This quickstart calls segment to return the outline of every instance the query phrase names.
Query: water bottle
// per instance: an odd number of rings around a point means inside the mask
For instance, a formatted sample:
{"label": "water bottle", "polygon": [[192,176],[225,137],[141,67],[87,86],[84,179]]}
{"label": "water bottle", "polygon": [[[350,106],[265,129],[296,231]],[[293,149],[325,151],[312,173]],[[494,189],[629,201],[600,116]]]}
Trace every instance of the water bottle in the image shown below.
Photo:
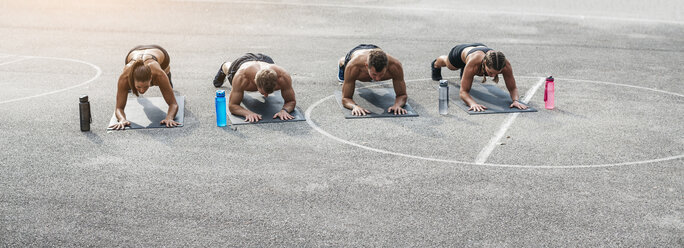
{"label": "water bottle", "polygon": [[226,120],[227,116],[226,111],[226,106],[225,91],[223,90],[217,90],[216,92],[215,105],[217,122],[217,126],[222,127],[226,126]]}
{"label": "water bottle", "polygon": [[446,80],[440,80],[439,85],[439,114],[443,115],[447,115],[448,113],[448,89],[449,91],[448,85],[448,81]]}
{"label": "water bottle", "polygon": [[80,123],[80,127],[81,131],[90,131],[90,125],[92,121],[90,109],[90,104],[87,95],[81,95],[79,98],[79,105]]}
{"label": "water bottle", "polygon": [[544,97],[545,107],[547,109],[553,109],[554,107],[554,96],[555,90],[554,83],[554,79],[552,76],[548,76],[550,77],[546,78],[545,89]]}

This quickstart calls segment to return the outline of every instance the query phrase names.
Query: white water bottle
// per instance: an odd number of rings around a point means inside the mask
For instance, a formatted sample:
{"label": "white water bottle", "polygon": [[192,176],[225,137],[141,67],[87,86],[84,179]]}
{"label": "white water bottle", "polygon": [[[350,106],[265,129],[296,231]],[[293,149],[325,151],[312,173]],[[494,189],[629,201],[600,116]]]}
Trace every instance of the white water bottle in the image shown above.
{"label": "white water bottle", "polygon": [[448,92],[449,90],[448,85],[448,81],[446,80],[440,80],[439,85],[439,114],[443,115],[447,115],[448,113]]}

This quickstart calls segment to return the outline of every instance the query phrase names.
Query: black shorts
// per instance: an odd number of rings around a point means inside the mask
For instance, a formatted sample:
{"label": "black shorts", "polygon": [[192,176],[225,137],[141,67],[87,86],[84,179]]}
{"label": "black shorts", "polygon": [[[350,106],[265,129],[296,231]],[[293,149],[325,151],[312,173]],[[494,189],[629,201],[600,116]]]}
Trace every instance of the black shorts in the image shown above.
{"label": "black shorts", "polygon": [[343,72],[346,68],[347,63],[351,60],[351,57],[354,52],[358,50],[373,49],[379,48],[378,46],[371,44],[360,44],[352,49],[346,54],[344,63],[343,64],[341,68],[341,69]]}
{"label": "black shorts", "polygon": [[[164,61],[157,61],[158,63],[159,62],[162,69],[163,70],[164,70],[169,67],[170,62],[170,58],[168,53],[165,49],[158,45],[139,45],[130,50],[127,54],[125,58],[125,63],[126,65],[129,61],[127,59],[131,52],[139,50],[154,49],[156,49],[161,50],[165,57]],[[155,59],[156,60],[156,56]]]}
{"label": "black shorts", "polygon": [[465,63],[461,58],[461,55],[464,49],[470,47],[483,46],[487,46],[481,43],[469,43],[467,44],[461,44],[456,46],[452,48],[448,55],[448,59],[451,64],[452,65],[457,68],[464,68],[466,64]]}
{"label": "black shorts", "polygon": [[271,64],[275,64],[271,57],[268,56],[260,53],[255,54],[253,53],[246,53],[246,54],[238,58],[234,61],[231,64],[231,65],[228,70],[227,76],[228,80],[232,86],[232,80],[238,70],[243,63],[251,61],[260,61],[265,62]]}

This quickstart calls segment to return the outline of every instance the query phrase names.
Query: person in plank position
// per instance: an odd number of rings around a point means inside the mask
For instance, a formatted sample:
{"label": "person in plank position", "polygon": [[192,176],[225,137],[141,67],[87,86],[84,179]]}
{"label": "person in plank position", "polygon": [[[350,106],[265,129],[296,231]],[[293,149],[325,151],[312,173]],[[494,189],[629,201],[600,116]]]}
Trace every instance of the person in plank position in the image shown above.
{"label": "person in plank position", "polygon": [[169,127],[175,127],[181,124],[173,120],[178,112],[178,106],[171,81],[171,75],[169,66],[170,60],[168,53],[165,49],[157,45],[142,45],[137,46],[130,50],[125,59],[125,65],[122,73],[119,78],[117,85],[116,104],[115,115],[118,122],[108,127],[117,130],[121,130],[130,125],[130,121],[127,120],[124,110],[127,102],[128,93],[131,92],[138,96],[145,93],[152,86],[158,86],[168,106],[167,117],[159,123]]}
{"label": "person in plank position", "polygon": [[493,82],[498,83],[499,79],[498,74],[502,74],[507,88],[510,94],[512,102],[510,108],[526,109],[529,107],[519,101],[519,96],[511,64],[506,58],[502,52],[494,50],[481,43],[472,43],[468,44],[461,44],[452,48],[448,55],[444,55],[440,56],[431,63],[432,75],[432,80],[437,81],[442,80],[441,71],[441,67],[446,67],[451,70],[456,70],[460,69],[461,79],[460,91],[459,94],[462,100],[471,108],[468,109],[476,112],[485,111],[487,107],[479,104],[471,97],[469,93],[472,86],[474,75],[483,76],[482,84],[486,81],[486,76],[494,77]]}
{"label": "person in plank position", "polygon": [[232,62],[226,62],[222,64],[215,76],[213,83],[215,87],[222,87],[227,76],[227,78],[232,87],[228,101],[228,107],[231,114],[245,117],[245,121],[253,123],[257,122],[262,119],[262,116],[244,108],[240,105],[243,99],[245,91],[257,91],[265,97],[277,90],[281,90],[281,94],[284,100],[284,104],[281,110],[272,117],[284,120],[290,120],[295,118],[290,114],[295,108],[296,104],[295,93],[292,87],[292,80],[290,74],[283,68],[275,64],[271,57],[260,53],[247,53]]}
{"label": "person in plank position", "polygon": [[355,85],[356,79],[363,82],[378,81],[382,81],[392,79],[393,86],[396,96],[395,103],[387,111],[396,115],[402,115],[408,112],[403,108],[407,100],[406,88],[402,64],[395,58],[386,53],[376,45],[368,44],[362,44],[355,47],[339,60],[338,81],[343,82],[342,91],[342,105],[346,108],[352,110],[352,115],[366,115],[371,112],[356,104],[352,98],[355,90]]}

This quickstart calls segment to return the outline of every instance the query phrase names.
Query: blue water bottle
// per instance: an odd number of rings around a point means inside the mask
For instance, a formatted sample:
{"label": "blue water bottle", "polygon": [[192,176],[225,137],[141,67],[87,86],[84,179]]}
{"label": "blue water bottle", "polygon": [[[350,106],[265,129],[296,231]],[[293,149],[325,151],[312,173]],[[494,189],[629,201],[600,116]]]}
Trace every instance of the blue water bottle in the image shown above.
{"label": "blue water bottle", "polygon": [[227,118],[226,110],[226,106],[225,91],[223,90],[217,90],[216,92],[215,105],[216,110],[217,126],[221,127],[225,127],[226,125],[226,116]]}

